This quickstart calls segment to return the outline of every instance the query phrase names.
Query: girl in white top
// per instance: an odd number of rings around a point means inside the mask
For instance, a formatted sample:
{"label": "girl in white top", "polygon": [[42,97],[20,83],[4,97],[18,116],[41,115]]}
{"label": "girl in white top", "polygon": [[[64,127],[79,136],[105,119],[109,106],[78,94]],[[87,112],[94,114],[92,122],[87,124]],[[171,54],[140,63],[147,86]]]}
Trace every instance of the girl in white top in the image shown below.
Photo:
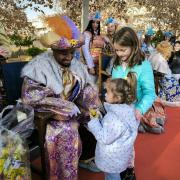
{"label": "girl in white top", "polygon": [[104,172],[105,172],[105,180],[121,180],[120,173],[128,168],[130,162],[133,161],[134,143],[137,135],[139,123],[140,121],[136,120],[135,115],[134,107],[132,104],[136,99],[136,77],[134,73],[130,72],[125,79],[110,79],[106,84],[107,93],[106,96],[104,106],[107,113],[103,118],[98,116],[100,114],[98,111],[90,110],[91,120],[88,124],[88,127],[95,137],[97,141],[95,156],[95,162],[98,168]]}

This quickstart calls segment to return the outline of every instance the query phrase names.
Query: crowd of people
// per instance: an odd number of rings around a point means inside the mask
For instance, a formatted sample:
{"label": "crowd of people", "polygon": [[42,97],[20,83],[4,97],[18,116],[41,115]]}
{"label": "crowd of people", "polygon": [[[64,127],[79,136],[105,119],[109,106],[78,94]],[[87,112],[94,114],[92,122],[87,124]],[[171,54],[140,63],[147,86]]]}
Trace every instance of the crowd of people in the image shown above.
{"label": "crowd of people", "polygon": [[[130,27],[119,27],[118,21],[111,17],[106,20],[107,34],[101,34],[101,30],[100,26],[102,19],[98,11],[96,13],[90,16],[88,26],[81,35],[79,32],[79,38],[75,39],[73,35],[74,28],[69,28],[72,30],[71,37],[67,37],[61,34],[55,32],[51,32],[52,40],[45,43],[49,50],[32,59],[22,70],[21,77],[24,79],[22,89],[22,102],[31,105],[37,111],[51,112],[54,115],[48,123],[46,131],[45,144],[48,177],[52,180],[57,179],[70,180],[74,180],[78,179],[78,166],[97,172],[101,171],[105,173],[105,180],[118,180],[122,179],[127,175],[135,180],[134,163],[135,154],[134,145],[138,131],[143,133],[148,132],[158,134],[164,133],[164,125],[166,118],[164,107],[167,105],[172,106],[180,106],[180,42],[178,39],[171,43],[169,36],[171,35],[166,33],[163,40],[156,45],[152,43],[153,35],[152,31],[147,32],[144,39],[140,38],[135,30]],[[103,100],[99,98],[99,93],[97,88],[99,64],[99,58],[102,54],[102,68],[108,72],[110,77],[106,80],[104,89],[107,91]],[[154,72],[160,73],[161,75],[157,92],[155,91]],[[75,56],[76,51],[81,48],[82,57],[78,60]]]}

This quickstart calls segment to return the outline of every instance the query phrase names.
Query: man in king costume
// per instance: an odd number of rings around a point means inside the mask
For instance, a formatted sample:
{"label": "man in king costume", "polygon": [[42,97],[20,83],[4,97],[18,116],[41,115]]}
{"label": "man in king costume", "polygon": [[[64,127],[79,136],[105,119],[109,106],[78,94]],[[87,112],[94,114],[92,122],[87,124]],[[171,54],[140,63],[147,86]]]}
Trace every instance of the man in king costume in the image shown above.
{"label": "man in king costume", "polygon": [[47,45],[48,43],[52,49],[36,57],[23,68],[21,75],[24,79],[22,90],[22,99],[23,103],[32,105],[36,111],[44,111],[53,113],[52,119],[48,122],[46,131],[45,146],[47,157],[48,178],[52,180],[78,180],[78,163],[81,152],[81,142],[78,131],[79,123],[87,121],[89,118],[89,109],[99,107],[100,103],[97,91],[93,87],[86,66],[76,59],[74,56],[75,49],[80,47],[83,43],[79,40],[70,37],[60,36],[54,32],[47,33],[45,38]]}

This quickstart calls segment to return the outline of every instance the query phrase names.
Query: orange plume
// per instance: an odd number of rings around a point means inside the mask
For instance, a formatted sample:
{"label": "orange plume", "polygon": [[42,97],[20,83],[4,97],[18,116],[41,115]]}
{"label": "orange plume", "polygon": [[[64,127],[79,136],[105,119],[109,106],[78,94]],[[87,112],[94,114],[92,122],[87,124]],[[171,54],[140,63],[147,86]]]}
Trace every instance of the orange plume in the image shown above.
{"label": "orange plume", "polygon": [[57,34],[62,37],[64,37],[68,39],[71,39],[72,37],[72,33],[71,29],[66,22],[62,17],[63,16],[57,15],[53,16],[46,17],[45,20],[44,18],[46,24]]}

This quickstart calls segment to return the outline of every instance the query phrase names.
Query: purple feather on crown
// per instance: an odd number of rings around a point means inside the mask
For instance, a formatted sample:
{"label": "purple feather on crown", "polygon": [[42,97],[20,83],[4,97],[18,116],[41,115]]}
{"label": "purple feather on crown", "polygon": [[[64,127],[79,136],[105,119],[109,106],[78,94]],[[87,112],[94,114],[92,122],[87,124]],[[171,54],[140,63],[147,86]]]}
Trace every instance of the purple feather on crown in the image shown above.
{"label": "purple feather on crown", "polygon": [[72,39],[77,39],[78,40],[80,35],[80,31],[79,30],[73,21],[67,16],[63,16],[63,18],[71,28],[72,30]]}
{"label": "purple feather on crown", "polygon": [[65,48],[65,49],[70,47],[71,46],[67,39],[63,37],[61,37],[58,43],[58,47],[61,48]]}

